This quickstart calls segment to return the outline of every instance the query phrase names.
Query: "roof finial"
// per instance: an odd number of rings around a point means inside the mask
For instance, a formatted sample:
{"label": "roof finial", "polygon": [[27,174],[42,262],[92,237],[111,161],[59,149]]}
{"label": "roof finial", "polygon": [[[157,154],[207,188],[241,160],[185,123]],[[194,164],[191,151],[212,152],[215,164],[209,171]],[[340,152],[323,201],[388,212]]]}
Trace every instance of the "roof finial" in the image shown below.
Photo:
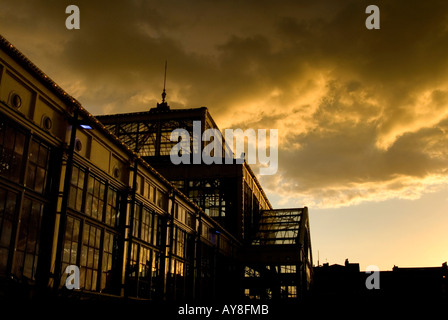
{"label": "roof finial", "polygon": [[157,103],[157,108],[155,108],[159,111],[166,111],[170,109],[166,101],[166,85],[167,67],[167,61],[165,61],[165,67],[164,82],[162,96],[162,101],[161,103]]}
{"label": "roof finial", "polygon": [[166,92],[165,88],[166,90],[166,82],[167,66],[167,61],[165,61],[165,68],[164,81],[164,85],[162,95],[162,103],[165,103]]}

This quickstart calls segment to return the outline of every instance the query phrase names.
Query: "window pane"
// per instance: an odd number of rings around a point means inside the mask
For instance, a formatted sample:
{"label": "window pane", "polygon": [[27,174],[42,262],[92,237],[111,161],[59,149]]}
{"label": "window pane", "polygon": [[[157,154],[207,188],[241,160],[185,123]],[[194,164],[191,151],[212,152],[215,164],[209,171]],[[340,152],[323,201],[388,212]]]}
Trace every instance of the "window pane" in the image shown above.
{"label": "window pane", "polygon": [[15,146],[14,150],[16,154],[23,155],[25,142],[25,135],[23,134],[17,134],[16,137]]}
{"label": "window pane", "polygon": [[0,124],[0,130],[2,133],[0,143],[0,175],[13,181],[18,183],[20,179],[23,168],[23,155],[25,140],[25,134],[19,130],[15,128],[5,121],[4,117]]}
{"label": "window pane", "polygon": [[76,198],[75,209],[79,211],[81,211],[82,205],[82,189],[78,189],[77,191]]}
{"label": "window pane", "polygon": [[75,166],[73,166],[72,171],[71,184],[73,185],[77,185],[78,177],[79,173],[79,169]]}
{"label": "window pane", "polygon": [[49,148],[40,142],[33,139],[30,144],[30,150],[29,157],[28,170],[26,176],[26,186],[33,189],[38,192],[43,193],[46,187],[49,167],[49,155],[50,153]]}
{"label": "window pane", "polygon": [[34,258],[34,256],[30,254],[26,254],[25,256],[23,270],[23,276],[28,278],[32,278],[33,276]]}
{"label": "window pane", "polygon": [[116,189],[109,187],[108,192],[107,199],[106,212],[106,216],[105,223],[109,225],[109,226],[116,227],[118,214],[119,212],[119,201],[118,192]]}
{"label": "window pane", "polygon": [[82,247],[81,255],[81,259],[80,261],[81,265],[87,265],[87,252],[88,248],[85,246]]}
{"label": "window pane", "polygon": [[6,271],[8,256],[9,250],[5,248],[1,248],[0,246],[0,273],[5,273]]}
{"label": "window pane", "polygon": [[85,270],[85,281],[80,283],[81,287],[87,290],[97,291],[97,278],[99,266],[100,249],[101,229],[91,225],[86,224],[84,228],[83,243],[82,253],[81,260],[81,270]]}
{"label": "window pane", "polygon": [[78,244],[79,238],[79,232],[80,222],[78,219],[68,216],[67,218],[65,235],[64,238],[64,246],[63,251],[64,249],[62,260],[66,265],[77,264],[77,258],[79,243]]}
{"label": "window pane", "polygon": [[47,167],[48,157],[49,151],[48,153],[48,148],[42,145],[39,151],[38,161],[38,165],[41,167]]}
{"label": "window pane", "polygon": [[34,184],[36,172],[36,167],[31,161],[28,166],[28,171],[26,175],[26,186],[31,187],[29,188],[34,188]]}
{"label": "window pane", "polygon": [[38,159],[39,149],[39,144],[35,141],[34,140],[31,142],[29,156],[29,160],[34,163],[37,163]]}
{"label": "window pane", "polygon": [[102,221],[104,205],[105,183],[94,176],[89,175],[88,180],[86,202],[85,209],[85,213],[90,216],[100,221]]}
{"label": "window pane", "polygon": [[0,254],[0,273],[5,273],[8,261],[8,256],[11,249],[11,238],[13,222],[15,214],[16,203],[17,199],[17,195],[9,191],[0,188]]}
{"label": "window pane", "polygon": [[14,270],[14,274],[20,278],[23,276],[33,280],[35,280],[35,274],[37,265],[39,240],[41,223],[43,208],[43,204],[35,200],[25,198],[22,208],[18,232],[15,259],[13,268]]}
{"label": "window pane", "polygon": [[0,246],[9,247],[11,238],[12,228],[13,219],[14,219],[16,203],[17,199],[17,195],[9,191],[3,190],[0,189],[0,217],[1,221],[0,242]]}
{"label": "window pane", "polygon": [[74,164],[72,174],[70,191],[69,200],[69,207],[78,211],[81,211],[82,206],[84,183],[84,178],[85,174],[83,170],[75,165]]}

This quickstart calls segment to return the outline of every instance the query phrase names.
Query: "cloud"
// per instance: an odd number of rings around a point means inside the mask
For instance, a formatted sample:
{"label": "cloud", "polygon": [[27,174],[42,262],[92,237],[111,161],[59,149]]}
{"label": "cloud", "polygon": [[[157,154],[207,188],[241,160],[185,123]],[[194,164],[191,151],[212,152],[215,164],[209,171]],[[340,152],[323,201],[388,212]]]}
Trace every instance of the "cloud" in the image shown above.
{"label": "cloud", "polygon": [[[3,35],[94,114],[148,110],[159,102],[163,84],[164,63],[168,60],[167,99],[172,108],[207,106],[221,129],[230,128],[279,129],[279,173],[275,176],[261,178],[266,190],[287,202],[291,199],[300,199],[321,206],[337,206],[396,197],[417,197],[446,181],[448,113],[448,3],[440,0],[428,2],[403,0],[378,4],[381,11],[381,29],[368,31],[365,27],[367,1],[245,1],[77,1],[36,1],[29,3],[5,0],[0,5],[0,25]],[[81,14],[81,29],[76,31],[65,30],[65,7],[70,4],[79,5]]]}

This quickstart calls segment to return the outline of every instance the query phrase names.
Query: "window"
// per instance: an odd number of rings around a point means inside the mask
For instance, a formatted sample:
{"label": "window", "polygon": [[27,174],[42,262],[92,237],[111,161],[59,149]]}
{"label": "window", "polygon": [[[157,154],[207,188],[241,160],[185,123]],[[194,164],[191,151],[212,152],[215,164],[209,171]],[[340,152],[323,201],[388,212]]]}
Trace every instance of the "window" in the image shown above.
{"label": "window", "polygon": [[20,219],[18,231],[18,236],[14,261],[14,268],[13,273],[19,277],[25,277],[32,280],[35,280],[38,258],[40,230],[44,205],[38,201],[32,200],[28,198],[25,198]]}
{"label": "window", "polygon": [[150,183],[149,185],[148,181],[144,180],[143,193],[142,192],[143,197],[144,197],[149,200],[150,200]]}
{"label": "window", "polygon": [[28,158],[29,159],[27,172],[26,179],[26,186],[42,194],[46,191],[48,172],[49,168],[50,150],[47,146],[33,139],[30,144],[30,148]]}
{"label": "window", "polygon": [[296,244],[300,228],[301,212],[300,210],[286,209],[279,209],[277,210],[265,210],[261,212],[259,223],[259,228],[256,236],[252,243],[252,244],[257,245],[284,244]]}
{"label": "window", "polygon": [[104,246],[103,253],[102,271],[101,276],[101,285],[100,289],[109,291],[112,287],[112,282],[114,266],[114,261],[117,257],[116,253],[117,247],[117,236],[109,232],[105,232]]}
{"label": "window", "polygon": [[[36,280],[36,275],[39,257],[39,246],[41,234],[41,224],[47,201],[51,200],[48,192],[50,184],[51,170],[50,162],[52,154],[51,148],[39,140],[34,138],[29,132],[14,124],[0,114],[0,176],[4,182],[17,192],[0,188],[0,273],[10,273],[20,278],[26,278],[30,280]],[[20,187],[21,196],[17,195]],[[31,192],[34,197],[29,197]],[[20,184],[20,186],[13,185]]]}
{"label": "window", "polygon": [[82,207],[83,193],[85,176],[85,172],[83,169],[73,165],[72,173],[68,206],[78,211],[81,211]]}
{"label": "window", "polygon": [[101,234],[101,229],[97,228],[92,225],[86,224],[84,227],[80,266],[81,264],[80,277],[80,287],[86,290],[90,290],[94,291],[97,290],[98,275],[100,254]]}
{"label": "window", "polygon": [[154,214],[153,231],[153,239],[154,245],[159,246],[160,246],[161,242],[161,220],[160,220],[158,215],[156,214]]}
{"label": "window", "polygon": [[170,125],[169,127],[162,128],[160,135],[160,156],[165,156],[170,155],[172,148],[178,143],[171,141],[170,136],[171,138],[171,133],[173,129]]}
{"label": "window", "polygon": [[[63,273],[68,265],[80,265],[80,286],[82,290],[99,291],[115,293],[117,288],[114,283],[114,272],[117,267],[118,249],[118,237],[117,235],[102,228],[83,222],[79,219],[68,214],[67,218],[62,257],[62,266],[61,270]],[[60,285],[64,286],[66,277],[62,274]]]}
{"label": "window", "polygon": [[[63,273],[68,265],[78,265],[77,260],[79,249],[80,220],[71,216],[67,216],[65,233],[62,257],[62,271]],[[65,277],[61,277],[61,284],[59,285],[64,285],[65,281]]]}
{"label": "window", "polygon": [[133,236],[138,238],[151,244],[158,245],[157,240],[157,225],[158,219],[156,214],[146,207],[139,203],[135,205],[134,217],[133,222]]}
{"label": "window", "polygon": [[0,119],[0,176],[2,176],[13,182],[19,183],[21,178],[24,167],[23,162],[23,156],[25,145],[25,139],[26,141],[25,133],[13,127],[6,122]]}
{"label": "window", "polygon": [[204,208],[203,199],[203,192],[200,190],[191,190],[191,188],[188,192],[188,196],[194,203],[200,207]]}
{"label": "window", "polygon": [[148,247],[141,246],[140,250],[139,269],[139,277],[142,279],[148,280],[150,278],[151,274],[151,262],[152,258],[151,255],[151,251]]}
{"label": "window", "polygon": [[69,207],[80,212],[84,212],[88,216],[96,220],[104,223],[111,227],[117,227],[120,210],[120,202],[121,200],[119,191],[113,187],[109,185],[103,180],[94,175],[87,173],[84,169],[74,165],[73,167],[68,204]]}
{"label": "window", "polygon": [[158,274],[158,264],[159,254],[147,247],[135,243],[132,244],[130,273],[131,295],[141,298],[150,298],[151,294],[155,291],[156,285],[156,281]]}
{"label": "window", "polygon": [[138,257],[139,245],[135,243],[133,243],[131,249],[131,255],[129,265],[130,263],[129,275],[131,278],[136,280],[137,279],[138,269]]}
{"label": "window", "polygon": [[175,271],[176,275],[179,276],[183,277],[184,275],[184,263],[180,261],[176,261],[178,260],[174,261],[176,262]]}
{"label": "window", "polygon": [[185,257],[186,235],[186,232],[185,232],[177,227],[174,228],[173,237],[173,251],[177,256],[181,257]]}
{"label": "window", "polygon": [[145,207],[143,207],[141,218],[141,233],[140,238],[145,241],[149,243],[152,243],[152,224],[153,214]]}
{"label": "window", "polygon": [[179,205],[176,202],[175,207],[175,215],[174,217],[178,220],[184,223],[185,223],[186,217],[186,210],[183,206]]}
{"label": "window", "polygon": [[134,209],[133,226],[132,233],[134,237],[140,237],[140,227],[141,211],[142,209],[141,204],[137,204],[136,202]]}
{"label": "window", "polygon": [[260,275],[259,271],[256,270],[248,266],[245,266],[244,275],[244,277],[260,277]]}
{"label": "window", "polygon": [[209,232],[210,227],[208,225],[204,223],[203,225],[202,223],[202,228],[201,233],[202,237],[206,238],[206,239],[210,240],[210,230]]}
{"label": "window", "polygon": [[149,185],[149,193],[148,197],[151,202],[155,203],[156,191],[155,187],[151,185]]}
{"label": "window", "polygon": [[0,274],[6,272],[7,265],[9,253],[11,249],[11,238],[13,227],[15,211],[16,210],[17,194],[7,190],[0,189]]}
{"label": "window", "polygon": [[170,182],[178,189],[183,189],[184,187],[184,181],[182,180],[175,180]]}
{"label": "window", "polygon": [[105,191],[106,187],[105,186],[105,182],[92,175],[89,175],[88,178],[86,200],[85,209],[85,213],[93,218],[97,220],[102,221],[104,205]]}
{"label": "window", "polygon": [[188,212],[186,212],[186,225],[187,225],[193,229],[195,229],[195,218],[193,214],[194,213]]}
{"label": "window", "polygon": [[205,196],[205,203],[204,210],[206,214],[212,217],[219,217],[220,215],[220,197],[219,192],[220,191],[216,190],[216,193],[210,193],[206,195]]}
{"label": "window", "polygon": [[168,199],[167,195],[163,192],[161,190],[157,189],[156,192],[156,205],[166,211],[168,207]]}
{"label": "window", "polygon": [[281,286],[281,297],[284,298],[297,298],[297,286]]}
{"label": "window", "polygon": [[143,176],[139,174],[137,174],[136,185],[136,192],[139,194],[144,195],[144,182],[145,180]]}
{"label": "window", "polygon": [[280,273],[296,273],[296,265],[281,265],[280,268]]}
{"label": "window", "polygon": [[115,189],[109,186],[108,191],[107,199],[106,212],[105,223],[110,226],[112,227],[116,227],[118,222],[119,212],[119,200],[118,190]]}

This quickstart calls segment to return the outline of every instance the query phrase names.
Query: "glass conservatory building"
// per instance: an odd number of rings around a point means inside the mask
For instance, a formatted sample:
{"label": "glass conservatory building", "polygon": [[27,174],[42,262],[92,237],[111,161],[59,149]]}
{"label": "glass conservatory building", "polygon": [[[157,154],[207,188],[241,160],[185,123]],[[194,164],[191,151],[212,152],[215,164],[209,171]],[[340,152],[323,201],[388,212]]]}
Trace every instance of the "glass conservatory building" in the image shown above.
{"label": "glass conservatory building", "polygon": [[[227,297],[300,300],[312,284],[312,261],[307,208],[273,210],[255,175],[247,164],[175,166],[166,159],[166,134],[172,126],[189,127],[194,119],[200,119],[208,126],[216,126],[206,108],[172,110],[163,102],[148,112],[94,117],[80,103],[61,88],[8,41],[0,35],[0,298],[62,297],[81,299],[136,299],[146,301],[198,301],[223,299]],[[67,280],[73,267],[78,271],[75,289],[68,290]]]}

